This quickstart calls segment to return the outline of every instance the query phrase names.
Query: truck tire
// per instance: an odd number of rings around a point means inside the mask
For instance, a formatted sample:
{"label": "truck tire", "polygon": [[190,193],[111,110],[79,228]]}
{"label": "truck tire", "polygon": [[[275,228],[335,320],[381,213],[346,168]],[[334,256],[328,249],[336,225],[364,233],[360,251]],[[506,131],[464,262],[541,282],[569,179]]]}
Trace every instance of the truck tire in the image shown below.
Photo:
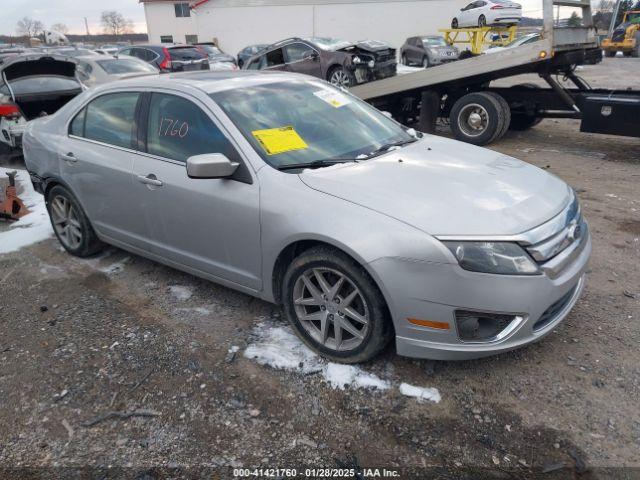
{"label": "truck tire", "polygon": [[497,131],[494,137],[490,143],[491,143],[500,139],[505,135],[509,128],[511,121],[511,110],[509,105],[505,98],[500,95],[496,93],[492,92],[486,92],[494,98],[498,102],[502,109],[504,121],[503,122],[503,126],[501,130]]}
{"label": "truck tire", "polygon": [[635,41],[636,45],[634,49],[630,52],[631,57],[637,58],[640,57],[640,32],[637,32],[635,36]]}
{"label": "truck tire", "polygon": [[491,92],[475,92],[463,96],[454,103],[450,113],[450,123],[454,136],[458,140],[480,146],[488,144],[497,139],[504,133],[505,125],[509,125],[510,116],[507,108],[505,112],[504,104]]}
{"label": "truck tire", "polygon": [[[524,131],[533,127],[541,122],[542,118],[523,112],[511,112],[511,121],[509,127],[510,130],[517,131]],[[539,89],[540,87],[533,83],[524,83],[513,86],[512,88],[519,88]]]}
{"label": "truck tire", "polygon": [[606,57],[607,57],[611,58],[616,56],[617,52],[618,51],[609,51],[609,50],[605,52]]}

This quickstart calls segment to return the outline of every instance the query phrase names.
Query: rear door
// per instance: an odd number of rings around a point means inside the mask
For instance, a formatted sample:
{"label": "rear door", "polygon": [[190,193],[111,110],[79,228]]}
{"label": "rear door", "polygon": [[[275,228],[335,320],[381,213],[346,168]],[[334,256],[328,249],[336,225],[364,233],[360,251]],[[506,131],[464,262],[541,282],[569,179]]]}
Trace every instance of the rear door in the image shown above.
{"label": "rear door", "polygon": [[264,56],[264,61],[260,65],[260,69],[273,70],[288,70],[285,59],[284,54],[283,48],[277,48],[268,52]]}
{"label": "rear door", "polygon": [[[183,94],[154,92],[150,95],[147,111],[146,134],[140,142],[145,144],[147,155],[136,157],[134,168],[135,194],[147,215],[147,221],[154,225],[157,233],[155,247],[165,259],[190,268],[254,290],[260,289],[261,255],[259,205],[259,185],[254,182],[246,165],[233,144],[206,107],[195,98]],[[191,156],[205,153],[222,153],[232,160],[242,164],[233,179],[192,179],[187,176],[186,160]]]}
{"label": "rear door", "polygon": [[150,233],[144,221],[142,206],[133,189],[132,175],[134,160],[138,154],[135,149],[137,132],[136,117],[141,96],[140,92],[116,92],[102,95],[94,99],[78,112],[70,123],[67,137],[62,138],[59,148],[61,174],[81,203],[96,230],[110,239],[148,251]]}
{"label": "rear door", "polygon": [[300,73],[322,78],[322,72],[319,52],[310,46],[300,42],[297,42],[287,45],[283,48],[286,64],[289,70],[295,73]]}

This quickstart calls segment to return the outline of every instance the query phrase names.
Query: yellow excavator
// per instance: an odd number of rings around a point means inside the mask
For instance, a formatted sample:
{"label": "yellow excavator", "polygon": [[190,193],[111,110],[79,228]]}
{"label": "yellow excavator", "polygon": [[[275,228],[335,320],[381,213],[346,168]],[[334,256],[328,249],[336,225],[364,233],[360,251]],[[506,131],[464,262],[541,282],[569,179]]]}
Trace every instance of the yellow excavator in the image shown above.
{"label": "yellow excavator", "polygon": [[606,39],[602,41],[601,46],[607,57],[614,57],[619,52],[623,52],[625,56],[640,57],[640,9],[636,9],[625,12],[622,23],[613,30]]}

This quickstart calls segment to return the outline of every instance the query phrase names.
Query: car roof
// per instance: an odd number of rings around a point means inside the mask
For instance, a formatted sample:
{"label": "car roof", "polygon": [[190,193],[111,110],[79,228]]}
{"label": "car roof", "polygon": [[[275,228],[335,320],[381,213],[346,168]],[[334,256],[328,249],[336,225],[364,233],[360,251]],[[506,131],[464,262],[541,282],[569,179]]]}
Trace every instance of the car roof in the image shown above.
{"label": "car roof", "polygon": [[154,76],[140,77],[119,81],[114,84],[109,84],[99,87],[100,91],[112,89],[133,88],[169,88],[173,87],[179,90],[189,87],[195,88],[207,94],[235,88],[248,87],[289,80],[300,79],[311,81],[316,80],[305,75],[283,72],[242,71],[212,71],[173,73]]}

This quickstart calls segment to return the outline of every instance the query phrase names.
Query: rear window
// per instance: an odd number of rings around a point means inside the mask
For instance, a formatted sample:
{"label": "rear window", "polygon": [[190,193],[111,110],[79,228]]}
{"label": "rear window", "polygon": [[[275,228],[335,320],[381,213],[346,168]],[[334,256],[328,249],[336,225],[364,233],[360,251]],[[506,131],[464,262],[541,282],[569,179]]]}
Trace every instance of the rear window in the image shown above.
{"label": "rear window", "polygon": [[131,73],[153,73],[158,71],[154,67],[141,61],[137,61],[130,59],[108,59],[104,60],[99,60],[96,62],[107,74],[112,75]]}
{"label": "rear window", "polygon": [[204,58],[204,54],[197,49],[192,47],[188,47],[184,48],[173,48],[169,49],[170,54],[172,59],[181,60],[193,60],[200,59]]}
{"label": "rear window", "polygon": [[[67,91],[81,89],[79,83],[74,79],[66,77],[54,76],[44,76],[41,75],[32,77],[23,77],[10,81],[9,83],[15,96],[34,94],[43,94]],[[4,85],[3,90],[8,91]]]}

